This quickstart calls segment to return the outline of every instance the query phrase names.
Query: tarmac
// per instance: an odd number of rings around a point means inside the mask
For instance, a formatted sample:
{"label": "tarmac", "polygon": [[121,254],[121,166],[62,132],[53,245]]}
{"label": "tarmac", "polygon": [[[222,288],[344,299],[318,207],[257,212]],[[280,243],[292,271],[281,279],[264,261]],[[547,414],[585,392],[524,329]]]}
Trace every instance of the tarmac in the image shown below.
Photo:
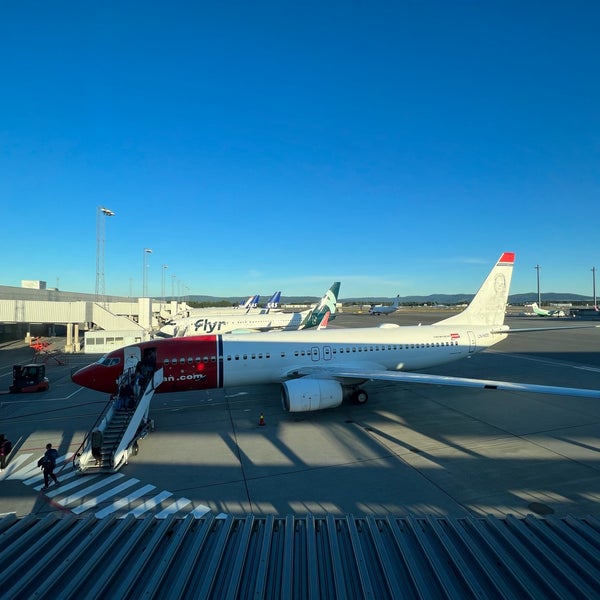
{"label": "tarmac", "polygon": [[[156,430],[140,443],[140,450],[117,475],[89,476],[75,474],[69,462],[106,402],[105,395],[76,386],[70,379],[70,370],[94,361],[96,355],[69,355],[67,364],[60,365],[50,358],[46,368],[51,390],[36,394],[0,395],[0,429],[15,445],[7,469],[0,474],[0,514],[43,514],[57,511],[78,514],[169,514],[268,515],[345,514],[465,516],[586,515],[600,513],[600,400],[391,382],[368,382],[369,402],[363,406],[348,404],[321,412],[289,414],[282,411],[278,386],[270,385],[199,392],[154,395],[150,412]],[[477,356],[429,370],[439,374],[597,389],[600,379],[600,328],[564,329],[574,325],[595,325],[579,320],[508,316],[506,322],[511,328],[560,327],[557,331],[520,332]],[[391,315],[339,314],[329,327],[360,327],[392,322],[402,325],[431,323],[448,315],[442,311],[401,310]],[[0,390],[9,390],[13,365],[32,361],[33,351],[21,342],[0,345]],[[62,486],[41,492],[41,475],[35,465],[47,442],[53,443],[62,458],[57,471]]]}

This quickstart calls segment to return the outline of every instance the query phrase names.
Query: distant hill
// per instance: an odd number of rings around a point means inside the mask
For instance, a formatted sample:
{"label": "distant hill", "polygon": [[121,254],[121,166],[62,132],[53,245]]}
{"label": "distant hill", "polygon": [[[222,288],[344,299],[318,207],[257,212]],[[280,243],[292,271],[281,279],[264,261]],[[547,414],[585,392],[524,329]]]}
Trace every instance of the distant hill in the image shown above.
{"label": "distant hill", "polygon": [[[400,304],[408,305],[413,304],[434,304],[453,305],[467,303],[472,300],[474,294],[433,294],[429,295],[400,297]],[[542,293],[542,300],[546,303],[567,302],[580,303],[593,302],[593,297],[568,293],[549,293]],[[224,297],[201,295],[193,295],[185,298],[188,303],[209,304],[222,304],[237,305],[240,301],[240,297]],[[339,299],[344,304],[367,304],[392,303],[395,298],[389,297],[351,297]],[[281,304],[311,304],[320,300],[320,296],[282,296]],[[538,300],[536,292],[509,295],[509,303],[517,305],[534,302]],[[270,295],[261,296],[261,302],[266,302]]]}

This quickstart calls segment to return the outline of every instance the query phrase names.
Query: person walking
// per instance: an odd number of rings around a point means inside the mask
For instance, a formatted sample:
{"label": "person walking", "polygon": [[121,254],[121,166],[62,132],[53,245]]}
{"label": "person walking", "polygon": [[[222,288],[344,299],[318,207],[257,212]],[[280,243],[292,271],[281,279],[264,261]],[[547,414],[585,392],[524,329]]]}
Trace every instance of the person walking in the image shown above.
{"label": "person walking", "polygon": [[0,471],[4,470],[6,466],[6,462],[10,453],[12,449],[12,445],[11,441],[6,438],[4,434],[0,434]]}
{"label": "person walking", "polygon": [[59,481],[54,473],[54,469],[56,465],[56,461],[58,457],[58,453],[56,449],[52,448],[52,444],[48,442],[44,456],[40,460],[40,465],[43,471],[45,485],[42,490],[48,489],[50,478],[54,480],[55,485],[59,486]]}

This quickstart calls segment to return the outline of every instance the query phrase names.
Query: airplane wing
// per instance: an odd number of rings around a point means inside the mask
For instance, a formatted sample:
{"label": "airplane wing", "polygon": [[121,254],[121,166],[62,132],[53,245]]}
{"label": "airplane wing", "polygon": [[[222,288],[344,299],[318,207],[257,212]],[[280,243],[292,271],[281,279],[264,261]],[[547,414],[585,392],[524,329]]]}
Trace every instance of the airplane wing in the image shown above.
{"label": "airplane wing", "polygon": [[569,329],[597,328],[600,328],[600,325],[574,325],[570,326],[551,326],[545,327],[525,328],[521,328],[515,329],[506,327],[506,329],[500,328],[490,332],[494,334],[497,333],[504,334],[521,333],[532,332],[547,331]]}
{"label": "airplane wing", "polygon": [[291,376],[305,376],[313,378],[318,378],[342,380],[354,380],[358,383],[369,381],[384,381],[418,383],[422,384],[467,387],[517,392],[524,392],[594,398],[600,399],[600,390],[543,385],[492,380],[457,377],[402,371],[396,371],[361,369],[342,369],[313,367],[292,371]]}

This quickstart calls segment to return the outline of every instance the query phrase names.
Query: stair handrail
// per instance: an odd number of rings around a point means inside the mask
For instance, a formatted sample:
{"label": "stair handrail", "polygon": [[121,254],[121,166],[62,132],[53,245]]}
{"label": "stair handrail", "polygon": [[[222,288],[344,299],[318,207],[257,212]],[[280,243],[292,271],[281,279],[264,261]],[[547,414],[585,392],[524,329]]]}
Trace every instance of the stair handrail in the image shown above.
{"label": "stair handrail", "polygon": [[[143,420],[147,420],[150,402],[156,389],[163,382],[163,368],[161,367],[152,374],[145,388],[140,390],[140,396],[136,404],[136,408],[133,414],[128,421],[127,426],[116,449],[113,453],[113,468],[117,470],[121,463],[127,459],[129,448],[136,439],[136,435]],[[123,439],[127,437],[127,441],[123,444]]]}
{"label": "stair handrail", "polygon": [[[98,428],[100,424],[109,412],[115,400],[115,394],[111,394],[106,404],[90,430],[86,434],[82,442],[73,455],[72,461],[73,468],[77,469],[76,459],[80,458],[87,443],[93,431]],[[117,393],[123,381],[131,377],[134,370],[132,367],[124,371],[117,381],[116,392]]]}
{"label": "stair handrail", "polygon": [[97,429],[102,421],[108,413],[114,401],[114,397],[110,394],[109,399],[98,417],[95,422],[91,429],[86,433],[82,442],[75,452],[73,456],[72,461],[73,468],[77,468],[76,465],[76,460],[80,457],[87,442],[91,436],[92,432]]}

